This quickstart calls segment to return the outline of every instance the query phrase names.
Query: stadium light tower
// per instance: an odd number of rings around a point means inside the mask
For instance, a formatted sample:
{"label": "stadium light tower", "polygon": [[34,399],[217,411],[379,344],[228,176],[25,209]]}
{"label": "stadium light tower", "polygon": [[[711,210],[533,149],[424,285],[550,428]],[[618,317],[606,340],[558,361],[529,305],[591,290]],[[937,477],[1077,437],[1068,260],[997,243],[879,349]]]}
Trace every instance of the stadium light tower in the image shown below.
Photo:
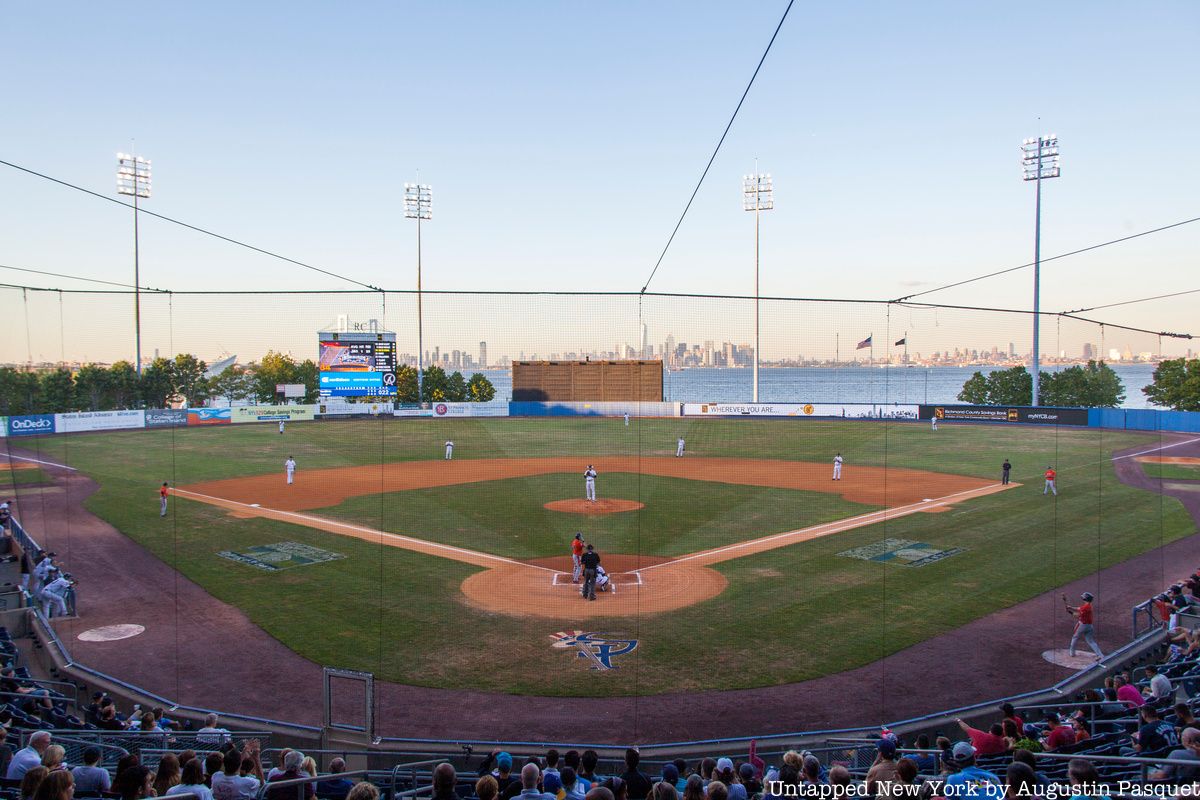
{"label": "stadium light tower", "polygon": [[142,365],[140,335],[140,285],[138,219],[138,199],[148,199],[151,194],[151,162],[135,155],[118,153],[117,188],[118,194],[133,196],[134,245],[135,332],[136,372],[140,379],[142,372]]}
{"label": "stadium light tower", "polygon": [[431,219],[431,187],[428,185],[404,183],[404,199],[405,217],[417,221],[417,286],[418,322],[418,403],[423,402],[423,329],[422,304],[421,234],[421,221]]}
{"label": "stadium light tower", "polygon": [[1034,286],[1033,309],[1032,387],[1031,406],[1039,406],[1040,288],[1040,228],[1041,206],[1041,182],[1045,179],[1060,177],[1059,151],[1057,135],[1053,134],[1025,139],[1021,146],[1023,174],[1023,180],[1036,182]]}
{"label": "stadium light tower", "polygon": [[759,243],[760,215],[762,211],[771,210],[773,206],[773,185],[771,175],[758,173],[757,159],[754,174],[743,176],[743,210],[755,212],[755,268],[754,291],[755,297],[754,306],[755,352],[753,366],[753,393],[752,402],[757,403],[759,399],[760,322],[759,317]]}

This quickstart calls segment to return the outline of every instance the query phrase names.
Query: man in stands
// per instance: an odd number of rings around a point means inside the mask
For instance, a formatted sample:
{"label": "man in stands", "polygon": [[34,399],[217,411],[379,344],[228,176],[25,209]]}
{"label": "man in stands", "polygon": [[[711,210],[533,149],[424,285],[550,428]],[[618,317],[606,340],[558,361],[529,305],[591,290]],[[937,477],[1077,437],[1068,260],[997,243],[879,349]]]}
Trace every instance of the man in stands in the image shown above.
{"label": "man in stands", "polygon": [[562,769],[560,773],[560,778],[563,791],[563,800],[584,800],[586,793],[583,789],[576,772],[574,768],[567,766]]}
{"label": "man in stands", "polygon": [[1074,732],[1070,726],[1062,725],[1058,713],[1049,712],[1045,715],[1046,731],[1043,745],[1046,751],[1054,751],[1067,746],[1075,744],[1076,738]]}
{"label": "man in stands", "polygon": [[240,753],[230,746],[223,758],[222,770],[211,774],[210,781],[214,800],[249,800],[257,795],[263,779],[260,757],[260,746],[257,738],[245,742]]}
{"label": "man in stands", "polygon": [[998,707],[1003,716],[1001,722],[1002,724],[1004,720],[1012,720],[1016,726],[1018,731],[1023,731],[1025,723],[1021,717],[1016,714],[1014,706],[1009,702],[1004,702]]}
{"label": "man in stands", "polygon": [[48,690],[44,688],[25,686],[16,676],[12,667],[4,667],[0,672],[0,691],[11,693],[4,698],[9,702],[20,702],[17,698],[10,696],[14,694],[24,695],[30,699],[24,703],[24,708],[31,713],[36,712],[36,705],[46,709],[51,709],[53,705],[50,699]]}
{"label": "man in stands", "polygon": [[108,771],[100,767],[101,757],[101,750],[96,747],[87,747],[82,753],[83,765],[75,767],[71,772],[76,791],[81,795],[92,795],[110,791],[111,781]]}
{"label": "man in stands", "polygon": [[896,754],[897,749],[895,740],[888,738],[881,738],[877,745],[877,755],[866,776],[866,793],[873,796],[886,793],[888,786],[897,779]]}
{"label": "man in stands", "polygon": [[522,769],[520,774],[520,778],[522,790],[516,796],[524,800],[550,800],[552,796],[539,791],[538,786],[540,775],[539,767],[533,763],[526,763]]}
{"label": "man in stands", "polygon": [[46,731],[37,731],[31,735],[28,741],[28,745],[15,753],[10,762],[6,775],[7,780],[20,780],[28,770],[34,767],[41,766],[43,757],[51,742],[51,734]]}
{"label": "man in stands", "polygon": [[[639,771],[638,766],[640,762],[640,752],[635,748],[627,748],[624,759],[627,770],[620,777],[627,783],[627,800],[644,800],[649,794],[651,787],[651,783],[648,777]],[[585,576],[586,574],[586,561],[585,563]]]}
{"label": "man in stands", "polygon": [[211,713],[206,716],[204,726],[196,732],[196,739],[197,743],[211,745],[215,747],[219,747],[226,742],[230,742],[232,737],[227,729],[217,727],[218,715],[214,713]]}
{"label": "man in stands", "polygon": [[1145,699],[1139,691],[1123,676],[1116,676],[1114,679],[1114,685],[1116,688],[1116,699],[1127,704],[1131,708],[1138,708],[1145,704]]}
{"label": "man in stands", "polygon": [[451,764],[444,762],[435,767],[432,778],[433,791],[432,800],[458,800],[455,788],[457,780],[455,769]]}
{"label": "man in stands", "polygon": [[485,760],[479,769],[479,777],[489,773],[496,779],[501,798],[505,795],[506,790],[516,781],[516,777],[511,774],[512,764],[512,756],[506,751],[494,750]]}
{"label": "man in stands", "polygon": [[[304,754],[297,750],[292,750],[284,757],[284,770],[268,778],[268,783],[273,783],[311,777],[301,769],[301,765],[304,760]],[[299,795],[296,786],[269,788],[265,796],[265,800],[292,800]],[[304,785],[303,797],[307,800],[313,800],[315,796],[315,781]]]}
{"label": "man in stands", "polygon": [[559,761],[559,753],[556,749],[552,748],[547,751],[545,758],[545,768],[543,771],[543,780],[545,775],[559,775],[559,771],[558,767]]}
{"label": "man in stands", "polygon": [[1185,729],[1181,737],[1182,749],[1173,750],[1166,756],[1170,760],[1196,761],[1196,767],[1171,765],[1165,765],[1149,776],[1152,781],[1164,781],[1176,783],[1182,781],[1193,781],[1200,777],[1200,730],[1190,727]]}
{"label": "man in stands", "polygon": [[[354,785],[353,781],[346,778],[336,778],[317,782],[316,791],[317,796],[323,800],[344,800]],[[334,774],[346,772],[346,764],[343,758],[337,757],[330,762],[329,772]]]}
{"label": "man in stands", "polygon": [[1149,679],[1149,685],[1143,689],[1143,694],[1149,702],[1160,703],[1174,697],[1174,689],[1169,679],[1160,673],[1156,665],[1151,664],[1144,668]]}
{"label": "man in stands", "polygon": [[1179,737],[1174,727],[1168,723],[1161,720],[1157,709],[1151,705],[1144,705],[1141,709],[1142,724],[1137,734],[1133,738],[1133,748],[1121,748],[1121,755],[1132,755],[1136,753],[1156,753],[1170,747],[1177,747],[1179,743]]}
{"label": "man in stands", "polygon": [[979,755],[993,755],[1003,753],[1008,750],[1008,745],[1003,735],[1003,727],[998,723],[992,725],[990,731],[985,731],[973,728],[961,719],[956,719],[957,723],[967,736]]}
{"label": "man in stands", "polygon": [[603,786],[596,786],[587,793],[585,800],[616,800],[611,790]]}
{"label": "man in stands", "polygon": [[976,750],[968,741],[955,744],[951,752],[951,761],[957,771],[946,777],[945,797],[978,798],[984,797],[999,800],[1004,794],[1003,784],[996,775],[980,768],[975,765]]}
{"label": "man in stands", "polygon": [[577,771],[577,778],[584,783],[588,787],[586,791],[590,791],[590,788],[600,782],[600,780],[596,773],[596,769],[598,762],[598,755],[596,750],[588,749],[583,751],[580,757],[580,762]]}

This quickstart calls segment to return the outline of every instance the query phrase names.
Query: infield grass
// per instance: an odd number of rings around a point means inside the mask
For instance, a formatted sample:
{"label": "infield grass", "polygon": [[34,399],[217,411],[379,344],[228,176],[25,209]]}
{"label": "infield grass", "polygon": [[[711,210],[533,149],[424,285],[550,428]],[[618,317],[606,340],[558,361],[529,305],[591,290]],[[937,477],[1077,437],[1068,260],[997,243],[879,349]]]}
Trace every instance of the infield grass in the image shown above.
{"label": "infield grass", "polygon": [[1141,465],[1145,474],[1152,479],[1167,479],[1200,480],[1200,465],[1161,463],[1143,462]]}

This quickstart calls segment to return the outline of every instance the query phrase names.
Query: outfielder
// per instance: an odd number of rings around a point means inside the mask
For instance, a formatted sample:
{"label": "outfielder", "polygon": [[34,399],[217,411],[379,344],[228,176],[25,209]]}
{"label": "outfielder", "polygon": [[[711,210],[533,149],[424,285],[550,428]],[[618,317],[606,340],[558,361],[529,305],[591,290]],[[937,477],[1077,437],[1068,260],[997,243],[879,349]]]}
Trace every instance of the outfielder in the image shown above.
{"label": "outfielder", "polygon": [[296,468],[296,463],[293,457],[289,456],[285,463],[286,483],[291,486],[294,482],[294,475]]}
{"label": "outfielder", "polygon": [[677,441],[676,457],[682,457],[684,453],[685,449],[685,442],[684,437],[680,436]]}
{"label": "outfielder", "polygon": [[840,480],[843,462],[843,458],[839,452],[833,462],[833,476],[832,480]]}
{"label": "outfielder", "polygon": [[628,428],[629,424],[630,417],[628,412],[624,412],[624,425]]}
{"label": "outfielder", "polygon": [[278,431],[280,435],[283,435],[285,431],[285,420],[280,420],[278,426]]}
{"label": "outfielder", "polygon": [[164,517],[167,515],[168,505],[168,495],[169,491],[167,482],[163,482],[159,490],[160,498],[160,517]]}
{"label": "outfielder", "polygon": [[577,532],[571,545],[572,553],[573,574],[572,583],[579,584],[582,572],[581,557],[584,551],[585,544],[581,533]]}
{"label": "outfielder", "polygon": [[454,444],[453,440],[447,440],[445,443],[445,460],[452,460]]}
{"label": "outfielder", "polygon": [[938,429],[938,421],[936,413],[931,417],[931,430],[935,433]]}
{"label": "outfielder", "polygon": [[1048,466],[1044,474],[1045,482],[1043,494],[1051,493],[1055,496],[1057,495],[1056,484],[1056,472],[1052,466]]}
{"label": "outfielder", "polygon": [[1077,607],[1071,607],[1067,602],[1066,594],[1061,595],[1067,611],[1077,619],[1069,647],[1069,655],[1075,656],[1075,649],[1078,641],[1082,636],[1094,653],[1097,660],[1102,660],[1103,654],[1095,639],[1093,623],[1094,617],[1092,603],[1094,596],[1089,592],[1083,592],[1081,596],[1083,603]]}
{"label": "outfielder", "polygon": [[589,464],[584,474],[585,480],[585,497],[588,502],[596,502],[596,489],[595,482],[597,473],[593,466]]}

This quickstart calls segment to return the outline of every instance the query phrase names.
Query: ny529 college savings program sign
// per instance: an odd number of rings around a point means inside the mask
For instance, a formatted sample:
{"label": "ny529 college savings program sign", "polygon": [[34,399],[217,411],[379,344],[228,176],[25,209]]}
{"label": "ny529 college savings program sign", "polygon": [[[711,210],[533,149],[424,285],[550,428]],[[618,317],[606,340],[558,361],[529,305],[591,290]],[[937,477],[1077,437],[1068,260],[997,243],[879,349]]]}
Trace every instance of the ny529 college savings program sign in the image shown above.
{"label": "ny529 college savings program sign", "polygon": [[8,420],[8,435],[12,437],[51,434],[56,433],[55,416],[50,414],[10,416]]}

